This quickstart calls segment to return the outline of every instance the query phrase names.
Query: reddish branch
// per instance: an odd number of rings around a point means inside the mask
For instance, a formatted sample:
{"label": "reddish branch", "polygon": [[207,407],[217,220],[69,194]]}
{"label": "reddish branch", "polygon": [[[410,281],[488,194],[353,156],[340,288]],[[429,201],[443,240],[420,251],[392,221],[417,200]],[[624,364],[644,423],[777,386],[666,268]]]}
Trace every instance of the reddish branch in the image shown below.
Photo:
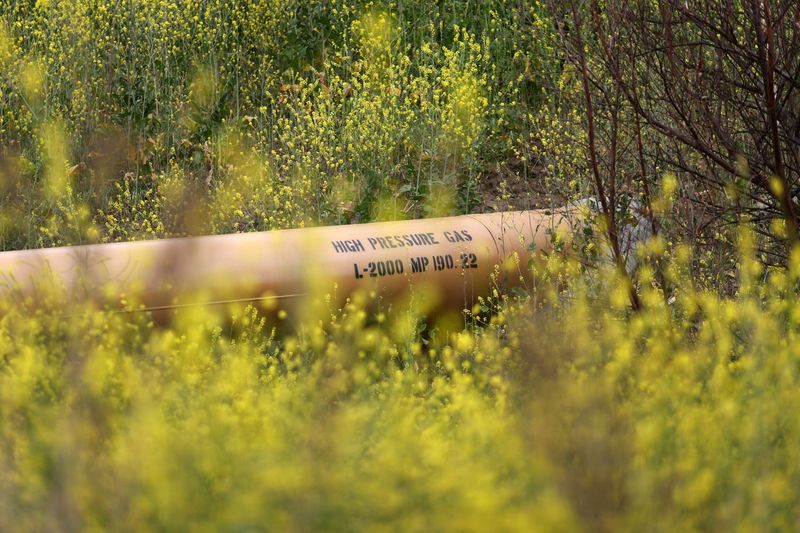
{"label": "reddish branch", "polygon": [[581,72],[581,78],[586,106],[587,124],[590,162],[597,196],[598,196],[613,257],[617,270],[627,286],[631,307],[635,310],[641,309],[641,302],[629,274],[626,270],[620,247],[615,213],[617,136],[618,126],[617,117],[618,109],[612,107],[612,124],[609,172],[609,180],[612,196],[607,196],[604,182],[599,166],[597,145],[595,137],[594,108],[590,83],[590,78],[585,56],[584,45],[581,33],[581,25],[578,11],[573,0],[572,5],[572,11],[576,43],[576,50]]}

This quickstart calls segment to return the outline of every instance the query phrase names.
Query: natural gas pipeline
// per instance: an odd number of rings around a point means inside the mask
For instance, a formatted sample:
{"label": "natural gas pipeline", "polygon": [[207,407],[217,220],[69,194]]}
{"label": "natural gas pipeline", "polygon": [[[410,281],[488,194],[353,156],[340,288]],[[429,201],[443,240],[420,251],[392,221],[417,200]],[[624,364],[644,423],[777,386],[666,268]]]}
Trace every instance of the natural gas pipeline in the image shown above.
{"label": "natural gas pipeline", "polygon": [[[267,308],[289,305],[316,290],[330,288],[339,302],[359,290],[378,290],[383,297],[394,298],[416,287],[434,287],[440,293],[440,307],[455,310],[472,307],[479,297],[490,294],[492,286],[491,274],[516,254],[524,267],[531,250],[551,251],[554,233],[567,238],[579,212],[574,208],[491,213],[451,217],[159,240],[113,243],[6,252],[0,253],[0,301],[35,304],[44,284],[57,287],[65,303],[91,301],[111,310],[162,312],[193,305],[210,305],[237,302],[256,302]],[[506,276],[509,287],[519,283],[519,273]]]}

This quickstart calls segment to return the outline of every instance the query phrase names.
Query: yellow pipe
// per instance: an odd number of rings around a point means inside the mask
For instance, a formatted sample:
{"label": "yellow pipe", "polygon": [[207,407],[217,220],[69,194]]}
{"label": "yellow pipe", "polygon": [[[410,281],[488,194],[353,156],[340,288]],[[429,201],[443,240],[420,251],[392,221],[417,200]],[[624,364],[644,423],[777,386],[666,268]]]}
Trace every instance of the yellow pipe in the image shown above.
{"label": "yellow pipe", "polygon": [[[552,231],[569,234],[570,216],[577,212],[567,208],[552,211],[539,210],[265,232],[66,247],[0,253],[0,300],[37,299],[37,288],[46,278],[60,287],[68,301],[94,300],[116,309],[125,308],[125,302],[135,301],[138,309],[171,309],[188,305],[248,301],[294,300],[320,286],[334,287],[339,299],[361,289],[377,289],[390,298],[405,292],[413,285],[437,286],[444,304],[456,309],[467,308],[491,291],[490,273],[516,252],[525,265],[532,242],[538,250],[550,250]],[[509,276],[509,283],[516,284],[518,276]]]}

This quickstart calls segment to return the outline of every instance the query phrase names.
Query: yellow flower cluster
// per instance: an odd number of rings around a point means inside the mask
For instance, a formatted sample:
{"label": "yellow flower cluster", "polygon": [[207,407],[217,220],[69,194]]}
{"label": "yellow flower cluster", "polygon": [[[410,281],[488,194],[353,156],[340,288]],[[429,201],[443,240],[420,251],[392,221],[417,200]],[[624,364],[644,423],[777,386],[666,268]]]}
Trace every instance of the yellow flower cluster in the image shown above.
{"label": "yellow flower cluster", "polygon": [[[240,231],[389,218],[440,215],[471,209],[477,203],[476,188],[489,160],[503,160],[509,150],[526,150],[536,93],[526,86],[541,86],[548,75],[552,30],[537,1],[521,8],[503,0],[494,0],[481,7],[467,3],[464,10],[437,10],[424,1],[378,2],[251,0],[233,3],[221,0],[119,0],[52,0],[29,5],[11,0],[0,0],[0,137],[6,161],[24,161],[33,167],[30,180],[14,169],[0,167],[3,179],[17,182],[0,190],[9,209],[29,213],[30,224],[0,223],[3,247],[119,239],[142,235],[176,235],[209,231]],[[57,125],[66,171],[51,171],[53,161],[42,139]],[[215,212],[210,218],[171,212],[172,205]],[[150,211],[131,217],[123,214],[125,202]],[[241,155],[232,162],[227,147],[234,136]],[[54,205],[68,188],[71,207]],[[88,209],[89,220],[68,214]],[[150,229],[141,230],[138,220],[150,220]],[[163,195],[180,190],[177,202]]]}
{"label": "yellow flower cluster", "polygon": [[[611,270],[590,271],[561,252],[542,262],[515,256],[495,268],[493,295],[458,313],[430,316],[433,287],[399,302],[385,302],[379,293],[357,294],[339,309],[324,285],[301,308],[185,308],[160,327],[145,313],[108,313],[74,304],[66,313],[56,300],[33,308],[0,300],[0,525],[21,530],[402,530],[509,531],[790,529],[798,523],[800,371],[800,312],[796,303],[800,258],[796,251],[787,270],[768,269],[753,259],[757,240],[745,230],[725,257],[736,269],[715,268],[723,260],[660,237],[640,246],[637,283],[643,310],[629,311],[629,286]],[[587,194],[586,131],[575,103],[582,97],[575,70],[558,63],[556,26],[539,1],[289,0],[0,0],[0,249],[294,227],[314,224],[450,214],[474,207],[483,180],[508,208],[536,177],[551,195],[573,198]],[[659,217],[667,213],[678,182],[668,174],[652,205]],[[526,289],[507,294],[499,280],[518,274]],[[582,255],[596,257],[596,243],[577,241]],[[721,283],[739,289],[735,297],[722,297],[716,289]],[[554,234],[558,252],[572,249]],[[620,168],[620,183],[636,178]]]}
{"label": "yellow flower cluster", "polygon": [[[300,309],[183,308],[168,327],[155,328],[146,314],[113,314],[73,307],[65,314],[45,306],[32,313],[4,307],[0,330],[0,522],[21,530],[68,529],[372,529],[562,531],[600,528],[690,530],[726,527],[786,529],[796,523],[800,474],[794,444],[800,432],[796,411],[800,406],[800,316],[791,296],[800,276],[800,252],[787,273],[765,272],[748,254],[752,237],[742,234],[741,295],[729,300],[696,288],[687,273],[690,250],[678,249],[665,267],[675,291],[669,300],[642,275],[644,310],[631,314],[620,296],[621,284],[612,270],[587,277],[575,261],[557,256],[535,268],[537,284],[531,300],[494,294],[460,316],[429,319],[422,298],[390,306],[377,293],[356,295],[341,308],[333,308],[324,291]],[[641,254],[659,253],[656,241],[643,247]]]}

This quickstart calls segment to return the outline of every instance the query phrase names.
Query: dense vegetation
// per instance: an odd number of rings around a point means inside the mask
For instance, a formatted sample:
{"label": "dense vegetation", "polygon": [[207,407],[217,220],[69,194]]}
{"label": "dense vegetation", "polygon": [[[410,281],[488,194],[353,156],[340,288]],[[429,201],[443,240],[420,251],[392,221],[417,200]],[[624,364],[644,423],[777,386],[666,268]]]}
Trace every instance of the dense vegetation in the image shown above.
{"label": "dense vegetation", "polygon": [[[59,530],[606,530],[789,529],[798,522],[800,370],[800,315],[794,306],[800,274],[798,239],[800,10],[790,1],[673,2],[391,1],[195,0],[0,0],[0,249],[260,230],[556,205],[588,196],[597,198],[597,223],[568,254],[554,254],[534,269],[535,287],[509,295],[497,292],[454,320],[428,317],[424,308],[382,301],[379,294],[359,294],[339,310],[322,291],[298,316],[262,313],[249,307],[182,309],[168,327],[156,327],[147,315],[39,307],[31,312],[0,301],[0,525],[22,531]],[[636,249],[637,269],[624,256],[623,230],[638,222],[654,235]]]}

